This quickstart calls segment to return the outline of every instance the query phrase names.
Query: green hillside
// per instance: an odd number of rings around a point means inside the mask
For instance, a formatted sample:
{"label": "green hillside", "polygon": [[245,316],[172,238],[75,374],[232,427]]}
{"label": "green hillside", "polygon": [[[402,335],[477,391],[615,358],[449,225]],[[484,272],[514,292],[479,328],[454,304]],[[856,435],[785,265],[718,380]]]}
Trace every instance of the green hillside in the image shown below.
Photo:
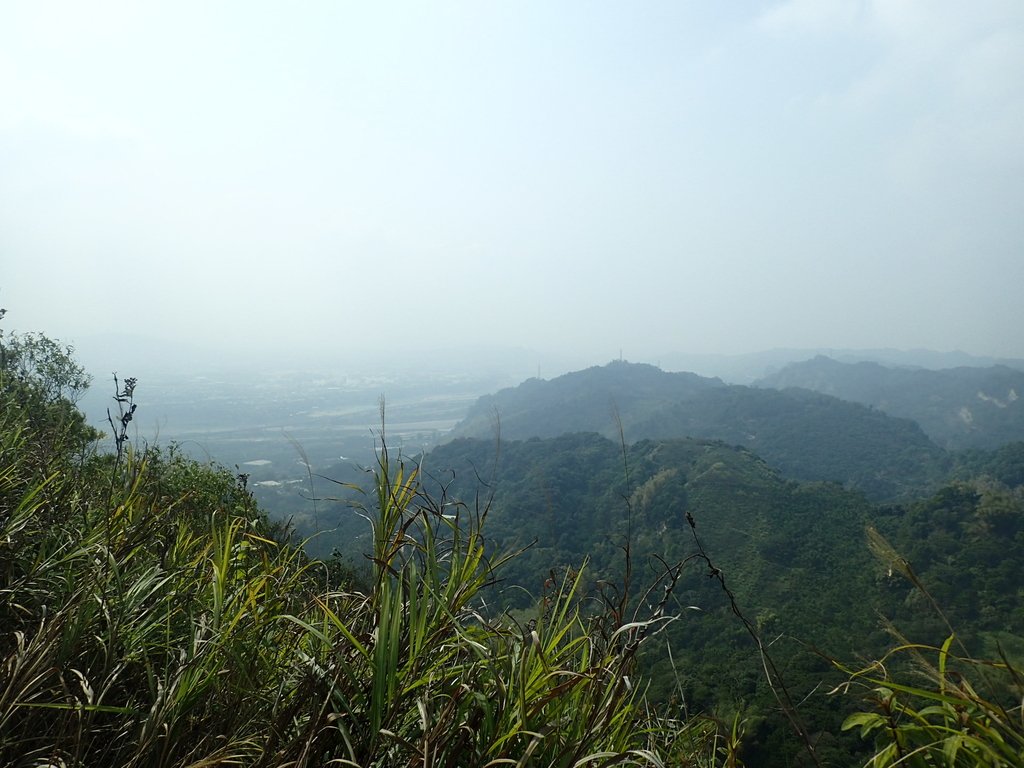
{"label": "green hillside", "polygon": [[[499,604],[529,612],[554,572],[587,562],[594,599],[618,600],[621,594],[602,585],[621,583],[626,571],[626,543],[631,554],[632,599],[642,603],[644,590],[675,564],[684,563],[671,602],[672,621],[643,657],[652,680],[651,695],[677,714],[710,710],[725,718],[741,711],[747,719],[746,757],[755,765],[789,765],[802,751],[766,678],[756,642],[734,611],[730,596],[761,638],[772,643],[771,654],[807,728],[819,734],[821,750],[833,765],[852,764],[863,747],[855,738],[840,735],[838,726],[858,701],[825,694],[844,680],[823,658],[880,657],[892,641],[884,628],[887,621],[914,637],[943,637],[949,628],[920,590],[872,553],[866,530],[881,530],[913,566],[952,622],[972,638],[974,651],[995,653],[997,641],[1022,650],[1024,599],[1017,574],[1024,572],[1024,493],[990,479],[950,486],[926,501],[880,508],[836,484],[790,482],[750,451],[713,441],[693,439],[636,442],[623,452],[621,445],[591,432],[550,438],[500,442],[460,439],[429,453],[423,467],[455,496],[492,498],[487,522],[498,547],[529,547],[509,568]],[[714,577],[722,572],[729,591]]]}
{"label": "green hillside", "polygon": [[0,765],[181,768],[229,765],[278,767],[435,765],[444,766],[713,765],[735,752],[714,721],[704,718],[668,719],[647,706],[636,668],[647,620],[628,623],[585,606],[578,579],[565,579],[549,590],[550,608],[528,626],[487,610],[487,595],[501,565],[486,556],[479,515],[423,494],[416,471],[390,459],[385,449],[366,489],[365,514],[374,522],[367,583],[359,584],[333,561],[313,560],[255,505],[242,476],[185,458],[178,452],[133,445],[127,434],[136,413],[135,379],[120,381],[111,408],[116,450],[109,453],[95,451],[96,435],[72,403],[88,380],[65,348],[41,337],[0,335]]}
{"label": "green hillside", "polygon": [[821,355],[811,360],[789,364],[778,372],[759,380],[756,386],[780,389],[795,387],[807,389],[870,406],[897,417],[912,419],[938,444],[949,449],[994,448],[1008,442],[1024,440],[1024,371],[998,365],[987,367],[962,367],[939,370],[895,368],[869,362],[843,363]]}
{"label": "green hillside", "polygon": [[[0,763],[19,766],[310,766],[670,766],[909,765],[1022,765],[1024,730],[1020,725],[1024,550],[1024,452],[1019,445],[968,454],[956,469],[966,478],[919,502],[880,508],[835,483],[794,483],[746,448],[705,439],[640,440],[628,446],[589,432],[520,441],[456,440],[413,463],[379,445],[378,465],[350,488],[370,535],[355,545],[368,557],[365,573],[354,574],[334,558],[320,559],[257,506],[242,475],[129,439],[140,381],[123,379],[111,401],[112,450],[103,451],[73,402],[88,381],[66,348],[43,337],[0,334]],[[883,620],[925,643],[893,648]]]}
{"label": "green hillside", "polygon": [[879,500],[903,497],[937,486],[949,470],[950,460],[913,422],[832,397],[794,390],[780,392],[735,385],[684,373],[666,373],[652,366],[616,362],[545,381],[533,380],[479,400],[453,432],[454,437],[493,437],[499,424],[502,438],[554,437],[566,432],[591,431],[618,440],[620,424],[628,441],[690,437],[710,438],[748,447],[792,479],[837,481],[852,486]]}
{"label": "green hillside", "polygon": [[480,398],[453,431],[453,437],[492,437],[499,419],[502,436],[509,439],[524,439],[532,437],[551,437],[570,432],[592,431],[611,436],[616,431],[615,414],[627,425],[661,409],[666,403],[687,400],[707,390],[728,387],[721,380],[702,377],[692,373],[667,373],[652,365],[618,362],[569,373],[550,380],[530,379],[517,386]]}

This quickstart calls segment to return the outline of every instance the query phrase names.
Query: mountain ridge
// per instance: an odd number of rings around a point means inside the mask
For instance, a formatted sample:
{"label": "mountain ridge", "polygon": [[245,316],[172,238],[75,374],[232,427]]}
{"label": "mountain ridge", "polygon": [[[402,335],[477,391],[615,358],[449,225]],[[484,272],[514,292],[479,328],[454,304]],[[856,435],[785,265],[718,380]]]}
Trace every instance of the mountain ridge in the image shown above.
{"label": "mountain ridge", "polygon": [[875,408],[894,416],[912,419],[939,445],[948,449],[981,448],[992,449],[1007,443],[1024,439],[1024,372],[1002,365],[983,367],[960,367],[937,370],[895,368],[871,362],[845,363],[823,355],[809,360],[791,364],[776,373],[758,380],[754,386],[762,388],[783,389],[795,387],[811,390]]}
{"label": "mountain ridge", "polygon": [[[692,437],[720,440],[750,448],[794,479],[809,481],[834,480],[850,484],[876,499],[895,498],[935,486],[948,468],[945,454],[913,421],[893,417],[874,409],[810,391],[777,391],[730,384],[691,373],[669,373],[651,365],[615,361],[545,381],[534,379],[479,399],[448,437],[489,438],[496,433],[507,439],[547,438],[570,432],[595,432],[606,437],[630,441]],[[815,434],[818,443],[806,440],[806,434]]]}

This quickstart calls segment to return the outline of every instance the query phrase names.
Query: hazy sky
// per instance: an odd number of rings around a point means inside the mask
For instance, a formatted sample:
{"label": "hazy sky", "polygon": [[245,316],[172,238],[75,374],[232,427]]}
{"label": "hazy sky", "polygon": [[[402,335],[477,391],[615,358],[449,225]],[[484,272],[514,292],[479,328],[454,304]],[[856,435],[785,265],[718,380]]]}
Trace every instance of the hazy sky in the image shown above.
{"label": "hazy sky", "polygon": [[738,353],[774,347],[922,347],[1024,358],[1024,2],[948,0],[737,2],[184,2],[25,2],[0,5],[0,306],[8,307],[7,328],[41,330],[70,342],[115,329],[227,349],[514,345],[550,352],[572,347],[602,363],[620,354],[638,361],[677,351]]}

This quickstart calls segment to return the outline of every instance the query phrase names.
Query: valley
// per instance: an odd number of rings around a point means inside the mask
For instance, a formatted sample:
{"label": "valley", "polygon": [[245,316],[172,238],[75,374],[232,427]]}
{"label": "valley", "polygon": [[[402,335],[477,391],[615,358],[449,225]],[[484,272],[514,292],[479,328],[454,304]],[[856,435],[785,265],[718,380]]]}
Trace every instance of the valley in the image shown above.
{"label": "valley", "polygon": [[[802,751],[773,702],[775,694],[743,621],[766,640],[808,727],[828,735],[820,749],[835,765],[856,758],[863,746],[852,735],[830,735],[857,702],[824,694],[841,680],[828,662],[884,653],[891,641],[886,625],[921,640],[940,638],[951,620],[977,652],[1024,654],[1020,573],[1024,571],[1024,433],[1016,425],[1017,401],[985,403],[1008,418],[979,422],[972,443],[1001,447],[952,451],[939,445],[912,419],[884,411],[881,405],[909,402],[922,380],[942,379],[943,371],[906,374],[876,364],[852,366],[832,362],[834,382],[815,391],[792,387],[794,376],[822,359],[792,365],[753,387],[621,361],[509,387],[497,377],[449,376],[412,380],[285,374],[244,381],[202,376],[140,384],[137,440],[172,443],[192,458],[223,463],[240,475],[264,510],[289,524],[310,555],[335,558],[362,579],[372,530],[358,508],[373,503],[354,488],[368,486],[385,434],[390,460],[420,468],[423,493],[487,518],[488,557],[517,552],[489,597],[490,606],[524,622],[541,619],[544,594],[564,573],[585,567],[584,589],[593,601],[616,600],[639,617],[651,609],[644,592],[672,571],[675,581],[666,627],[640,659],[652,699],[674,708],[681,719],[695,712],[747,718],[746,755],[758,766],[782,765]],[[869,547],[868,529],[878,531],[913,567],[946,611],[939,615]],[[858,373],[862,391],[873,374],[893,392],[883,404],[855,402],[834,396],[848,369]],[[1015,375],[996,368],[956,373],[959,378]],[[87,412],[96,424],[102,402],[89,398]],[[158,425],[152,437],[143,437],[146,420]]]}

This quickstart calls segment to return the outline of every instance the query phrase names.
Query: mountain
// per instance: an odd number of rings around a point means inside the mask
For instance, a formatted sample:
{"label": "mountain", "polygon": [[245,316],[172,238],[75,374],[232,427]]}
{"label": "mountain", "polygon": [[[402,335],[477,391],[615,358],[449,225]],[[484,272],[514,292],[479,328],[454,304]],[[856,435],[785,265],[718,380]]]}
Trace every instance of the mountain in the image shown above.
{"label": "mountain", "polygon": [[496,394],[481,397],[452,432],[453,437],[490,437],[498,425],[504,438],[552,437],[567,432],[595,431],[610,436],[616,432],[615,417],[616,411],[624,424],[655,412],[667,402],[690,399],[705,391],[728,387],[721,380],[702,377],[692,373],[667,373],[652,365],[616,361],[601,367],[592,367],[547,380],[532,378],[515,387],[503,389]]}
{"label": "mountain", "polygon": [[[587,562],[588,586],[595,602],[620,600],[625,589],[629,610],[650,611],[663,593],[664,581],[647,591],[672,565],[683,563],[668,606],[671,620],[645,660],[652,696],[670,716],[711,709],[724,718],[741,709],[747,721],[748,765],[790,765],[800,748],[790,739],[764,677],[761,658],[737,611],[766,642],[807,727],[829,736],[819,743],[828,765],[862,764],[855,739],[833,735],[855,698],[824,694],[842,681],[820,654],[840,659],[878,658],[891,641],[883,626],[890,621],[913,639],[945,638],[948,628],[919,591],[871,553],[865,528],[878,528],[906,558],[956,627],[979,648],[994,652],[996,642],[1021,652],[1024,623],[1016,576],[1024,565],[1024,494],[990,480],[950,485],[923,501],[882,508],[833,483],[798,483],[788,480],[748,449],[705,439],[642,440],[627,446],[592,433],[572,433],[553,438],[517,441],[457,439],[426,454],[421,465],[449,501],[487,509],[487,528],[493,552],[526,549],[505,568],[494,605],[526,621],[544,608],[544,595],[566,570]],[[1007,476],[1024,477],[1024,453],[1001,454],[997,462]],[[626,583],[626,544],[632,568]]]}
{"label": "mountain", "polygon": [[[849,601],[848,594],[862,595],[876,568],[864,543],[864,527],[873,510],[863,497],[833,484],[800,485],[786,480],[751,451],[714,441],[695,439],[637,442],[623,450],[620,443],[592,433],[572,433],[553,438],[519,441],[459,439],[431,450],[422,463],[452,499],[491,499],[486,524],[496,552],[527,547],[505,570],[499,605],[518,614],[525,623],[543,603],[545,591],[566,570],[588,562],[588,586],[595,603],[629,593],[628,610],[648,611],[663,592],[664,582],[646,592],[669,565],[685,563],[668,605],[671,621],[644,661],[653,696],[671,717],[712,709],[727,720],[737,710],[778,738],[787,732],[764,680],[756,645],[732,610],[728,594],[711,575],[718,569],[742,612],[761,631],[797,637],[806,647],[785,637],[774,649],[796,696],[811,696],[801,710],[816,728],[836,729],[848,704],[813,690],[829,672],[828,665],[806,649],[813,646],[845,658],[854,652],[853,637],[861,649],[883,646],[871,599]],[[786,739],[766,747],[752,765],[786,765],[801,748]],[[842,751],[833,764],[854,764],[855,739],[843,738]],[[632,566],[631,585],[624,586],[625,546],[628,541]],[[699,558],[694,531],[710,560]]]}
{"label": "mountain", "polygon": [[452,432],[452,437],[492,437],[497,429],[503,438],[554,437],[567,432],[593,431],[618,441],[621,432],[628,441],[693,437],[721,440],[749,448],[793,479],[809,481],[836,481],[849,484],[876,499],[894,498],[936,486],[948,470],[948,458],[913,422],[827,395],[795,390],[775,391],[725,383],[690,373],[667,373],[651,365],[614,362],[545,381],[535,379],[480,399]]}
{"label": "mountain", "polygon": [[[834,560],[833,549],[843,550],[844,567],[866,567],[869,558],[863,544],[863,528],[875,509],[861,495],[833,483],[800,484],[789,480],[751,451],[719,441],[695,438],[639,441],[626,447],[599,434],[577,432],[546,439],[502,440],[458,439],[433,449],[421,459],[423,470],[453,498],[493,500],[487,523],[489,535],[506,546],[531,547],[511,567],[510,582],[538,592],[550,568],[591,559],[600,576],[618,572],[622,546],[630,539],[635,557],[655,555],[674,560],[693,552],[693,540],[686,514],[694,516],[702,540],[722,568],[735,575],[742,595],[752,598],[772,593],[771,582],[780,574],[802,569],[820,570]],[[809,583],[788,584],[784,601],[794,602]]]}
{"label": "mountain", "polygon": [[844,363],[821,355],[808,361],[790,364],[777,373],[760,379],[756,386],[778,389],[799,387],[867,405],[894,416],[912,419],[938,444],[949,449],[978,448],[995,448],[1008,442],[1024,440],[1024,372],[1002,365],[981,368],[961,367],[939,370],[893,368],[870,362]]}
{"label": "mountain", "polygon": [[788,364],[807,360],[819,355],[824,355],[843,362],[854,363],[865,361],[896,367],[939,369],[958,367],[984,367],[1002,365],[1024,371],[1024,359],[972,355],[961,351],[944,352],[922,349],[901,350],[888,348],[878,349],[838,349],[833,347],[812,349],[802,348],[781,348],[742,354],[695,354],[667,352],[659,356],[658,366],[670,370],[683,370],[696,372],[706,376],[719,377],[729,383],[751,384],[759,379],[777,372]]}

